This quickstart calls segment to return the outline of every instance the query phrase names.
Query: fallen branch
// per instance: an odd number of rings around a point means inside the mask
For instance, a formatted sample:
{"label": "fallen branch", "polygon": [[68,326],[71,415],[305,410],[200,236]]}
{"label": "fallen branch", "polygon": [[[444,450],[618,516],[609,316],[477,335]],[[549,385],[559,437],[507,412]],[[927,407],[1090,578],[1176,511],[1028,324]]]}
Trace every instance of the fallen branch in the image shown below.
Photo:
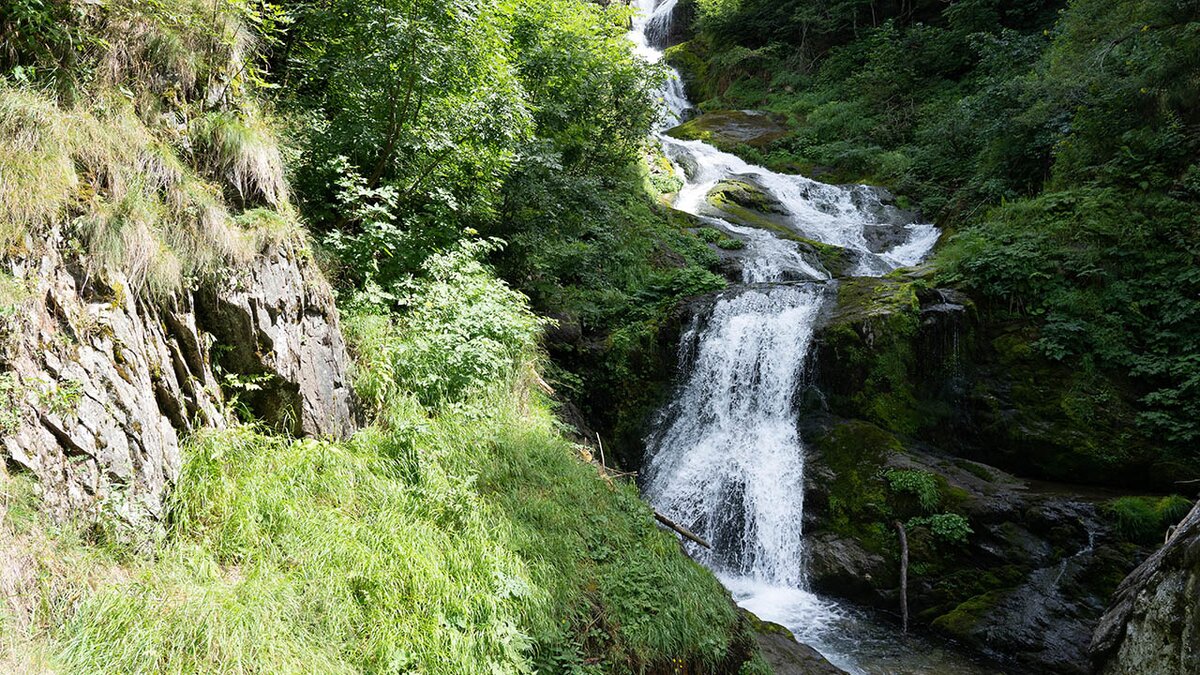
{"label": "fallen branch", "polygon": [[556,393],[552,386],[545,382],[545,381],[540,375],[535,372],[534,377],[537,384],[547,395],[554,396]]}
{"label": "fallen branch", "polygon": [[680,525],[655,509],[654,514],[655,518],[661,523],[686,538],[706,548],[710,549],[713,547],[708,542],[681,525]]}
{"label": "fallen branch", "polygon": [[898,520],[893,523],[897,529],[901,549],[900,588],[900,600],[902,616],[902,622],[903,632],[907,635],[909,618],[908,612],[907,591],[908,560],[909,556],[906,533],[904,525]]}

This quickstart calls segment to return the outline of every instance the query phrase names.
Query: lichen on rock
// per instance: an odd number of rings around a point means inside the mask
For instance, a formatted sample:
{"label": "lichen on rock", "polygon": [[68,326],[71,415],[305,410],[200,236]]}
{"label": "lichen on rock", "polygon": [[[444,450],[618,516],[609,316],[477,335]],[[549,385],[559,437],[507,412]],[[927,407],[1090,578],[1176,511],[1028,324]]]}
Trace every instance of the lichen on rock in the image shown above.
{"label": "lichen on rock", "polygon": [[1200,504],[1197,504],[1172,533],[1165,545],[1144,562],[1120,584],[1091,641],[1090,650],[1095,672],[1111,675],[1122,673],[1155,673],[1163,675],[1179,675],[1200,672],[1200,611],[1195,600],[1200,596]]}

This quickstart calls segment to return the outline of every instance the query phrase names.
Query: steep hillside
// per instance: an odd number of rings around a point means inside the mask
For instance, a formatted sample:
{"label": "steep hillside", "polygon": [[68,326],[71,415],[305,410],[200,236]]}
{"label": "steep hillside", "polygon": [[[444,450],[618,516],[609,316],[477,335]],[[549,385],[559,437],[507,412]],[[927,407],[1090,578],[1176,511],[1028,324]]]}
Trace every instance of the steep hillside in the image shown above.
{"label": "steep hillside", "polygon": [[[656,268],[649,260],[660,236],[689,241],[656,212],[638,167],[650,102],[633,89],[623,108],[588,117],[592,96],[625,97],[624,84],[651,77],[620,39],[621,12],[568,1],[469,3],[294,3],[285,7],[231,0],[173,0],[153,3],[17,0],[0,11],[0,433],[5,463],[0,511],[0,668],[8,672],[456,672],[701,673],[764,672],[752,628],[711,574],[688,559],[629,484],[596,466],[589,447],[568,441],[545,393],[539,342],[547,324],[483,260],[559,274],[590,254],[580,231],[516,234],[551,208],[579,229],[599,194],[625,206],[595,212],[602,231],[626,243],[637,270],[606,272],[585,283],[614,288],[604,311],[630,306],[626,294],[661,282],[660,302],[715,281],[689,262]],[[564,212],[552,195],[565,189],[590,196]],[[511,259],[480,229],[514,239]],[[550,246],[574,250],[569,259],[537,262]],[[574,58],[553,63],[555,44]]]}

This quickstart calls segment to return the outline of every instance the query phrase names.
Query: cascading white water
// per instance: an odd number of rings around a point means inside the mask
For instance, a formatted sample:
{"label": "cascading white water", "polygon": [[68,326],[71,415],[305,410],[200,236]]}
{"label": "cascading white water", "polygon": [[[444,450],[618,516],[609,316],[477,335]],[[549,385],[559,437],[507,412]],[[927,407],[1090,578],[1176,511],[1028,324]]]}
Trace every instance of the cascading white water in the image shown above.
{"label": "cascading white water", "polygon": [[[748,163],[736,156],[719,150],[700,141],[683,141],[660,135],[665,153],[686,180],[673,207],[692,214],[705,213],[707,194],[722,181],[731,178],[750,179],[765,192],[778,201],[786,213],[782,220],[800,236],[853,250],[861,255],[855,274],[866,276],[880,275],[898,267],[916,264],[925,256],[936,242],[940,233],[933,224],[917,223],[898,225],[890,221],[897,210],[883,204],[871,188],[863,186],[842,186],[825,184],[800,176],[779,174]],[[870,244],[867,234],[887,232],[900,241],[889,248]]]}
{"label": "cascading white water", "polygon": [[644,472],[645,496],[709,540],[714,548],[697,552],[697,558],[719,572],[747,576],[780,585],[800,587],[805,583],[802,571],[803,455],[792,408],[793,395],[805,360],[824,290],[820,284],[796,287],[782,286],[743,289],[721,298],[684,338],[685,350],[692,350],[690,375],[667,412],[670,419],[653,442],[652,457]]}
{"label": "cascading white water", "polygon": [[[853,274],[871,276],[919,262],[935,244],[939,231],[929,224],[907,224],[868,187],[828,185],[798,176],[777,174],[699,141],[679,141],[661,132],[681,120],[691,108],[678,75],[672,70],[661,93],[665,116],[655,134],[684,182],[673,206],[740,237],[747,243],[743,260],[743,284],[718,296],[709,310],[698,315],[682,340],[680,361],[686,377],[647,442],[647,462],[641,480],[645,496],[661,510],[713,543],[711,551],[692,546],[688,549],[719,576],[740,602],[765,618],[788,625],[802,641],[821,643],[823,633],[842,618],[837,606],[808,593],[804,570],[803,506],[805,446],[797,428],[793,397],[803,380],[809,348],[822,305],[833,291],[828,272],[800,252],[796,244],[767,230],[734,225],[706,206],[707,194],[722,181],[733,177],[751,181],[779,203],[780,223],[805,238],[844,247],[859,257]],[[654,64],[662,59],[661,38],[668,33],[675,0],[637,0],[639,12],[630,35],[638,53]],[[839,666],[854,667],[834,654]]]}

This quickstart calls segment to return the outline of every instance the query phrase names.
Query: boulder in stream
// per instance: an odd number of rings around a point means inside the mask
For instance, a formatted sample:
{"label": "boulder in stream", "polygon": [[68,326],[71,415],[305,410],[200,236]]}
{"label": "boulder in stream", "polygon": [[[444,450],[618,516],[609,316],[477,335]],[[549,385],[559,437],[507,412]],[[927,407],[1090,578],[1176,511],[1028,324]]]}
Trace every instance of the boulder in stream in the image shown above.
{"label": "boulder in stream", "polygon": [[681,140],[700,140],[708,143],[719,149],[728,151],[739,145],[745,145],[761,148],[787,135],[788,130],[777,122],[768,113],[749,110],[728,110],[711,112],[699,115],[669,130],[666,134]]}

